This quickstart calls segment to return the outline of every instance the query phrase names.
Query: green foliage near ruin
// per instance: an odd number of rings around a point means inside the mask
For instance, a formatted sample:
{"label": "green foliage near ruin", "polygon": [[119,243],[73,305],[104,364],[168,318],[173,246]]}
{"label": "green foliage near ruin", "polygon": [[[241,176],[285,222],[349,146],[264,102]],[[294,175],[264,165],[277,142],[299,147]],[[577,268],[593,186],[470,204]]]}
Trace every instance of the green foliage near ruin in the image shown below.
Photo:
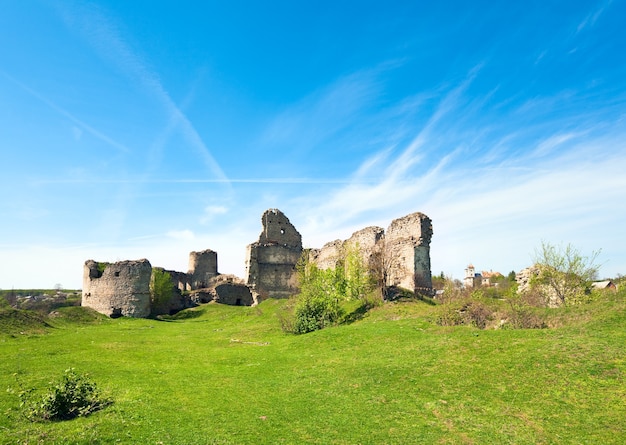
{"label": "green foliage near ruin", "polygon": [[105,270],[111,263],[107,262],[97,262],[97,269],[101,277]]}
{"label": "green foliage near ruin", "polygon": [[365,264],[360,254],[358,246],[347,246],[338,260],[334,268],[321,269],[315,264],[309,261],[309,254],[305,251],[296,267],[298,276],[300,291],[292,303],[294,313],[283,315],[282,324],[284,330],[298,334],[302,334],[321,329],[325,327],[339,323],[345,319],[347,312],[343,306],[345,302],[356,301],[360,302],[361,307],[367,308],[375,306],[380,300],[376,292],[376,281]]}
{"label": "green foliage near ruin", "polygon": [[167,313],[167,308],[165,307],[169,304],[174,292],[174,284],[170,274],[161,268],[153,268],[150,283],[151,307],[152,313],[155,314]]}
{"label": "green foliage near ruin", "polygon": [[[40,319],[50,325],[41,332],[20,330],[14,321],[10,333],[0,330],[0,444],[182,443],[187,444],[367,444],[396,443],[621,444],[626,442],[626,331],[626,287],[601,293],[588,304],[532,309],[547,324],[544,329],[493,329],[496,324],[480,329],[472,324],[440,325],[436,321],[445,304],[432,305],[418,300],[384,302],[353,322],[299,336],[285,334],[276,321],[290,301],[268,299],[255,308],[207,304],[161,320],[97,317],[85,307],[61,308],[68,316]],[[86,417],[54,422],[30,422],[24,415],[18,395],[5,389],[17,390],[15,373],[23,388],[38,388],[45,393],[69,367],[87,374],[113,404]],[[494,312],[507,310],[509,302],[476,293],[473,297]],[[347,313],[360,302],[344,303]],[[28,310],[9,314],[9,320]]]}
{"label": "green foliage near ruin", "polygon": [[531,281],[531,285],[538,292],[543,292],[548,300],[552,294],[560,304],[565,305],[577,304],[588,301],[591,295],[591,283],[597,276],[599,266],[596,262],[600,251],[593,252],[588,256],[584,255],[576,248],[570,244],[557,246],[543,241],[535,253],[535,261],[539,272]]}

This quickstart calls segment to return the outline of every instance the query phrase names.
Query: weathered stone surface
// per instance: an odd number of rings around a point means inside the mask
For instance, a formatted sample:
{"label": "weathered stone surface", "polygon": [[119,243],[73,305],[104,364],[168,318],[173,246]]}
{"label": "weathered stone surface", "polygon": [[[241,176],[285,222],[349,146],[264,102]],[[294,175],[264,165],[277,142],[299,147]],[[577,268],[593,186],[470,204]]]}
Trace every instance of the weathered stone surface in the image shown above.
{"label": "weathered stone surface", "polygon": [[217,303],[240,306],[252,306],[255,302],[255,301],[249,287],[239,278],[232,275],[221,275],[213,280],[211,284],[213,287],[215,296],[213,300]]}
{"label": "weathered stone surface", "polygon": [[294,227],[286,216],[279,209],[268,209],[262,216],[262,221],[263,229],[259,237],[258,244],[275,244],[302,249],[302,241],[300,233]]}
{"label": "weathered stone surface", "polygon": [[297,292],[297,280],[295,267],[302,253],[302,245],[301,236],[285,215],[279,209],[270,209],[263,214],[262,219],[263,228],[258,241],[247,246],[246,265],[246,282],[259,302],[269,297],[280,298],[287,298]]}
{"label": "weathered stone surface", "polygon": [[[533,291],[532,280],[539,278],[541,271],[540,267],[537,264],[523,269],[516,274],[516,281],[518,284],[517,294],[525,294]],[[544,284],[536,284],[534,289],[535,291],[535,297],[541,297],[539,303],[552,308],[560,307],[562,303],[559,299],[554,289]]]}
{"label": "weathered stone surface", "polygon": [[414,290],[418,293],[430,293],[432,289],[432,280],[430,264],[430,243],[433,232],[432,227],[432,221],[425,215],[419,212],[415,212],[404,217],[393,220],[385,234],[385,244],[386,254],[396,261],[390,269],[388,279],[390,284]]}
{"label": "weathered stone surface", "polygon": [[313,262],[321,269],[335,268],[337,262],[341,257],[343,250],[343,240],[335,240],[325,244],[321,249],[311,249],[309,256],[309,261]]}
{"label": "weathered stone surface", "polygon": [[357,245],[363,257],[364,263],[377,273],[386,276],[387,286],[397,286],[412,290],[419,293],[432,294],[432,283],[430,263],[430,241],[433,233],[431,220],[424,214],[417,212],[400,218],[393,220],[386,232],[380,227],[367,227],[356,232],[346,241],[336,240],[326,244],[320,249],[312,249],[308,259],[323,269],[334,267],[343,254],[347,245]]}
{"label": "weathered stone surface", "polygon": [[358,248],[364,264],[374,269],[376,268],[376,255],[380,249],[385,235],[384,229],[376,226],[370,226],[353,233],[351,237],[345,242],[346,245],[355,246]]}
{"label": "weathered stone surface", "polygon": [[218,275],[217,258],[217,253],[209,249],[198,252],[192,251],[189,256],[189,269],[188,274],[190,277],[190,289],[198,289],[207,287],[210,279]]}
{"label": "weathered stone surface", "polygon": [[518,290],[517,288],[518,293],[522,293],[526,292],[530,290],[530,284],[531,280],[539,274],[539,268],[536,266],[532,266],[521,270],[516,273],[516,281],[518,285]]}
{"label": "weathered stone surface", "polygon": [[[247,246],[246,271],[246,280],[220,275],[217,269],[217,253],[209,249],[190,253],[188,273],[167,271],[172,278],[174,290],[171,301],[163,303],[161,308],[151,308],[159,313],[174,312],[201,303],[212,301],[228,304],[247,305],[256,304],[268,297],[287,298],[298,292],[296,265],[302,255],[302,242],[301,235],[282,212],[276,209],[269,209],[262,216],[262,230],[258,241]],[[388,267],[380,277],[387,277],[387,285],[405,287],[421,293],[428,293],[432,290],[429,247],[432,230],[431,219],[420,213],[414,213],[393,221],[386,233],[379,227],[370,227],[357,231],[346,241],[336,240],[326,244],[320,249],[310,249],[309,258],[321,268],[335,267],[348,245],[358,245],[363,258],[371,269],[380,268],[380,264],[372,264],[384,262]],[[150,286],[152,268],[147,259],[135,261],[123,261],[99,267],[99,263],[89,259],[85,264],[83,282],[83,305],[110,316],[146,317],[151,313]],[[195,291],[188,297],[180,291]]]}
{"label": "weathered stone surface", "polygon": [[198,304],[213,302],[230,305],[245,306],[251,306],[256,303],[251,292],[249,287],[239,278],[233,275],[218,275],[210,280],[208,287],[192,292],[190,296],[192,301]]}
{"label": "weathered stone surface", "polygon": [[91,260],[86,261],[84,267],[82,305],[93,309],[111,317],[125,316],[132,317],[147,317],[150,313],[150,282],[152,271],[151,263],[145,259],[133,261],[124,261],[108,264],[104,267],[100,267],[98,262]]}

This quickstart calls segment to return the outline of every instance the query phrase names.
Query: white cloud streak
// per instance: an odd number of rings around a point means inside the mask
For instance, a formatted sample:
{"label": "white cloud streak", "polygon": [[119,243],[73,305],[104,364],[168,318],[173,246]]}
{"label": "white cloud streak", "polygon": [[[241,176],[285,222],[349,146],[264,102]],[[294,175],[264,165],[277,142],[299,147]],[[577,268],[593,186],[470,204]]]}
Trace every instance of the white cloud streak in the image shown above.
{"label": "white cloud streak", "polygon": [[5,72],[0,70],[0,74],[26,92],[39,100],[55,111],[75,124],[78,128],[74,127],[74,137],[79,140],[82,133],[81,130],[83,130],[121,152],[126,153],[130,152],[129,148],[106,135],[79,119],[70,112],[59,106],[40,93],[14,78]]}
{"label": "white cloud streak", "polygon": [[205,144],[193,125],[182,111],[171,98],[169,94],[163,86],[157,74],[148,68],[148,66],[123,38],[118,26],[98,7],[92,4],[77,6],[73,8],[65,7],[60,8],[62,16],[69,27],[78,31],[96,50],[103,58],[119,68],[126,75],[141,85],[153,99],[159,102],[168,115],[168,127],[152,149],[158,149],[159,145],[165,143],[162,139],[167,137],[176,129],[180,131],[190,146],[202,161],[213,176],[224,183],[228,183],[227,177]]}
{"label": "white cloud streak", "polygon": [[[364,161],[352,177],[355,181],[316,201],[318,205],[302,207],[297,218],[305,222],[301,232],[310,245],[317,246],[336,238],[347,238],[354,230],[373,224],[385,227],[391,220],[380,216],[398,217],[420,210],[432,217],[435,231],[432,248],[433,269],[459,276],[469,260],[484,268],[501,268],[503,272],[528,266],[533,247],[543,241],[570,242],[588,251],[600,249],[617,257],[607,275],[626,271],[625,255],[614,250],[615,241],[621,241],[622,221],[626,220],[626,208],[618,204],[626,200],[626,179],[622,171],[626,161],[626,135],[620,122],[594,122],[585,117],[581,121],[587,124],[574,132],[562,132],[559,124],[551,126],[549,121],[519,128],[495,121],[490,129],[473,128],[467,109],[480,114],[481,109],[468,103],[464,93],[476,74],[472,73],[466,81],[445,96],[426,123],[402,150],[385,148]],[[379,179],[374,183],[362,183],[360,179],[376,172]],[[478,134],[474,146],[460,143],[458,139],[470,138]]]}

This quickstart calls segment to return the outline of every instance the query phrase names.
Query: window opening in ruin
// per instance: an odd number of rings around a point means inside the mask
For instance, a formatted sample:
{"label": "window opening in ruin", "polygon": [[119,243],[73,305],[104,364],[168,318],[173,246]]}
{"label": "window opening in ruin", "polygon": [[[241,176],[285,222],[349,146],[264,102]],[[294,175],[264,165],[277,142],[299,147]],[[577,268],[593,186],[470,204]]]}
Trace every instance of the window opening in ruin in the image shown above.
{"label": "window opening in ruin", "polygon": [[280,229],[280,233],[283,234],[285,233],[285,230],[284,229]]}
{"label": "window opening in ruin", "polygon": [[119,277],[120,276],[120,272],[118,271],[117,270],[114,274],[115,277]]}
{"label": "window opening in ruin", "polygon": [[122,317],[122,309],[120,308],[113,308],[111,314],[110,313],[110,318],[114,318],[113,319]]}
{"label": "window opening in ruin", "polygon": [[242,304],[242,302],[241,298],[237,298],[236,300],[236,304],[234,305],[239,306],[243,305]]}

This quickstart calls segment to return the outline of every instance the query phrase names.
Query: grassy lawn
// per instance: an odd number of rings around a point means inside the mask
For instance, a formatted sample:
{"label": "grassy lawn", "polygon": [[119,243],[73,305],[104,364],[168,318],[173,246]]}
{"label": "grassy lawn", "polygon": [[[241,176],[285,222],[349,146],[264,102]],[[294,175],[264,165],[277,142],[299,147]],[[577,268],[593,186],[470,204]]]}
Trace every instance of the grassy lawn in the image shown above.
{"label": "grassy lawn", "polygon": [[[94,316],[80,308],[62,308],[60,317],[44,321],[12,314],[0,318],[0,444],[62,443],[221,444],[432,444],[626,444],[626,302],[623,292],[590,305],[552,310],[547,315],[553,328],[533,330],[479,330],[468,326],[442,327],[432,323],[438,307],[418,302],[388,303],[372,311],[361,321],[300,336],[283,334],[276,315],[285,301],[269,300],[254,308],[209,304],[183,313],[169,321],[124,318],[113,320]],[[20,414],[18,398],[4,389],[17,387],[16,378],[26,387],[44,388],[70,367],[89,375],[115,404],[84,418],[61,422],[31,423]]]}

